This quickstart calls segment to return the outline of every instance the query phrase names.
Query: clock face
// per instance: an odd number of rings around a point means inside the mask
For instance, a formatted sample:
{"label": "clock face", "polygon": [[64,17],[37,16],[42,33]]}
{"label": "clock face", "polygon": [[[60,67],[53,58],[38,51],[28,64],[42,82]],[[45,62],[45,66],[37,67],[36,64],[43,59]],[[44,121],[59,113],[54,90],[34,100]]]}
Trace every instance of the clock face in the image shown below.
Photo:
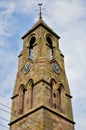
{"label": "clock face", "polygon": [[60,74],[61,70],[59,66],[55,63],[53,63],[53,69],[56,74]]}
{"label": "clock face", "polygon": [[28,64],[30,63],[26,64],[23,70],[23,73],[26,74],[30,71],[30,64]]}

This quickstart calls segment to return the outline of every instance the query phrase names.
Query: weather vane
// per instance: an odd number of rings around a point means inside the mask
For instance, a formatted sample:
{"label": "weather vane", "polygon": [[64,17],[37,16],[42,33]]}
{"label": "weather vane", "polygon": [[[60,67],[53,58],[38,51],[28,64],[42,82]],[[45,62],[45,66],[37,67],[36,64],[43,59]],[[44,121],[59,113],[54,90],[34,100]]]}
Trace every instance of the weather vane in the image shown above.
{"label": "weather vane", "polygon": [[[38,4],[39,8],[39,19],[42,19],[42,7],[41,9],[42,3],[40,3]],[[43,9],[45,9],[44,7]]]}

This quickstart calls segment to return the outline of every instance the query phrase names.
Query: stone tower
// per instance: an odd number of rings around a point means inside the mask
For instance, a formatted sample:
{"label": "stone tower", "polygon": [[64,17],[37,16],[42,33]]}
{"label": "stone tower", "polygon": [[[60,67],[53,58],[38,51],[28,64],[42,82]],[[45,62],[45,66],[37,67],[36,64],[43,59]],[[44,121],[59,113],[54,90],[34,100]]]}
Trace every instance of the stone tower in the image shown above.
{"label": "stone tower", "polygon": [[12,98],[12,111],[10,124],[10,130],[74,130],[74,123],[73,119],[71,101],[72,96],[71,96],[67,79],[64,66],[64,56],[61,52],[59,48],[59,41],[60,37],[43,21],[41,17],[39,19],[33,27],[22,37],[23,41],[23,48],[18,57],[19,61],[18,62],[18,70]]}

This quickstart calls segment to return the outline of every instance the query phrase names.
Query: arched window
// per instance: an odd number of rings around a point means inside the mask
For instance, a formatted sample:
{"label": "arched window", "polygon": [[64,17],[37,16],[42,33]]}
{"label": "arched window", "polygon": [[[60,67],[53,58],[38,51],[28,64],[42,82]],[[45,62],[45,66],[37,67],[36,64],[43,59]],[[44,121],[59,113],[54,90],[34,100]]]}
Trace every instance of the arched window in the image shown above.
{"label": "arched window", "polygon": [[53,85],[51,81],[50,86],[50,91],[51,103],[51,108],[53,104],[52,105],[53,101]]}
{"label": "arched window", "polygon": [[18,106],[19,104],[18,113],[21,114],[22,114],[24,110],[25,97],[25,90],[26,90],[24,86],[25,85],[21,85],[19,91],[19,101]]}
{"label": "arched window", "polygon": [[57,96],[58,103],[58,107],[59,111],[62,111],[62,93],[63,85],[61,84],[59,84],[59,86],[57,90],[57,93],[58,97]]}
{"label": "arched window", "polygon": [[30,103],[31,108],[33,108],[34,102],[34,81],[35,80],[31,79],[29,80],[29,84],[31,88],[31,93],[30,98],[31,100],[30,99],[31,105]]}
{"label": "arched window", "polygon": [[34,102],[34,83],[32,81],[31,88],[31,108],[33,108]]}
{"label": "arched window", "polygon": [[47,35],[46,39],[50,48],[50,53],[49,56],[51,60],[53,57],[53,50],[52,43],[52,39],[48,36]]}
{"label": "arched window", "polygon": [[30,39],[30,43],[29,52],[29,57],[32,61],[34,55],[33,50],[33,44],[35,43],[36,39],[36,37],[34,36]]}
{"label": "arched window", "polygon": [[54,93],[54,83],[56,83],[56,81],[52,78],[50,81],[50,89],[51,101],[51,107],[53,107],[53,97],[55,96]]}

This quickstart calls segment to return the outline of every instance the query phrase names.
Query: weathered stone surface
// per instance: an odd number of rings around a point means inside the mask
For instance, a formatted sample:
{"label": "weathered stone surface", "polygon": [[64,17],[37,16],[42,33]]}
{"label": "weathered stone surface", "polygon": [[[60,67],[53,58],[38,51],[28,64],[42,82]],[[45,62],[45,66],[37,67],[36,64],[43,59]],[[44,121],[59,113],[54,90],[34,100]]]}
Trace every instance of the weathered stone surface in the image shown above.
{"label": "weathered stone surface", "polygon": [[[71,97],[68,83],[65,71],[64,64],[64,57],[60,50],[59,49],[59,39],[58,35],[57,35],[43,23],[43,20],[37,23],[28,33],[24,35],[23,40],[23,48],[18,58],[19,58],[18,66],[18,70],[15,83],[12,100],[12,112],[11,117],[10,130],[62,130],[74,130],[74,125],[72,111],[71,101]],[[61,71],[58,75],[53,69],[53,65],[54,63],[58,65]],[[30,71],[24,75],[23,71],[26,64],[30,64]],[[33,59],[30,59],[29,55],[30,49],[30,48],[33,49]],[[31,40],[32,37],[35,37],[36,39],[35,43],[31,43],[35,41]],[[52,49],[52,60],[50,57],[50,49]],[[51,40],[51,41],[46,40],[48,36]]]}

